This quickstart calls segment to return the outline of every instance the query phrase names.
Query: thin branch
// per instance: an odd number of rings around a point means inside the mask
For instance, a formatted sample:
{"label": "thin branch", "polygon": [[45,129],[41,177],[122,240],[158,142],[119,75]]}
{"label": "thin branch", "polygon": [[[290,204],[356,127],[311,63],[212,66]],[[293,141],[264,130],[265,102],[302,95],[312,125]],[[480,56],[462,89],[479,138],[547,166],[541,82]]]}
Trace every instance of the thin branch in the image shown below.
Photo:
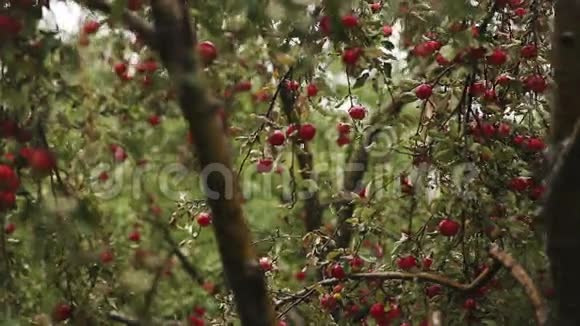
{"label": "thin branch", "polygon": [[138,326],[141,324],[140,323],[137,319],[133,319],[118,312],[114,311],[113,311],[108,314],[108,318],[112,321],[122,324],[130,326]]}
{"label": "thin branch", "polygon": [[242,160],[238,169],[237,174],[239,178],[247,161],[256,142],[258,141],[260,132],[263,131],[271,114],[275,105],[276,99],[277,99],[282,88],[285,82],[293,71],[292,66],[280,80],[278,84],[275,92],[271,100],[268,108],[264,116],[265,116],[266,120],[262,122],[256,131],[254,131],[250,137],[251,139],[248,150],[247,150],[246,154]]}
{"label": "thin branch", "polygon": [[541,326],[546,325],[548,318],[548,309],[543,297],[531,278],[522,266],[508,253],[499,249],[496,245],[490,249],[490,254],[493,258],[502,263],[503,266],[510,271],[513,276],[523,287],[531,303],[534,308],[537,325]]}
{"label": "thin branch", "polygon": [[[442,275],[426,272],[411,273],[407,272],[392,272],[394,271],[383,272],[358,273],[347,275],[346,280],[379,280],[383,281],[394,280],[412,281],[419,282],[429,282],[438,284],[466,293],[471,293],[477,290],[489,282],[499,270],[502,265],[494,261],[491,267],[487,268],[482,272],[470,283],[462,283]],[[298,299],[304,300],[303,298],[307,293],[311,294],[313,289],[318,287],[334,285],[345,280],[339,280],[335,278],[329,278],[313,284],[294,294],[281,299],[274,304],[278,307]]]}
{"label": "thin branch", "polygon": [[[322,221],[323,208],[320,202],[318,192],[317,190],[311,191],[307,189],[308,185],[304,186],[306,195],[304,206],[306,230],[310,232],[320,228]],[[298,148],[295,152],[298,163],[300,174],[303,180],[314,180],[313,161],[313,155],[307,143],[303,143],[302,148]],[[295,106],[296,94],[287,88],[283,88],[280,95],[283,110],[289,124],[300,125],[300,119],[294,107]],[[295,138],[291,140],[294,142],[293,149],[295,149],[299,146],[296,145],[297,139]]]}
{"label": "thin branch", "polygon": [[[152,24],[148,22],[144,19],[126,9],[122,12],[122,19],[125,24],[129,29],[138,34],[140,38],[144,40],[145,44],[146,44],[152,48],[156,48],[155,41],[155,34],[154,29]],[[78,2],[85,5],[90,9],[97,10],[109,15],[113,12],[112,5],[103,0],[81,0]]]}
{"label": "thin branch", "polygon": [[203,285],[205,281],[201,274],[197,269],[188,259],[185,255],[179,248],[178,244],[169,236],[168,238],[166,235],[166,240],[173,248],[172,252],[176,255],[183,267],[186,272],[194,281],[200,285]]}
{"label": "thin branch", "polygon": [[344,175],[343,194],[346,198],[340,201],[337,208],[338,220],[339,227],[337,245],[343,249],[349,245],[352,235],[352,228],[350,224],[345,221],[352,217],[354,210],[354,204],[350,194],[356,191],[363,179],[368,167],[369,155],[368,148],[375,140],[381,129],[385,115],[387,116],[398,115],[404,103],[394,98],[393,101],[386,109],[381,110],[371,117],[370,126],[365,133],[361,142],[349,159],[345,167]]}

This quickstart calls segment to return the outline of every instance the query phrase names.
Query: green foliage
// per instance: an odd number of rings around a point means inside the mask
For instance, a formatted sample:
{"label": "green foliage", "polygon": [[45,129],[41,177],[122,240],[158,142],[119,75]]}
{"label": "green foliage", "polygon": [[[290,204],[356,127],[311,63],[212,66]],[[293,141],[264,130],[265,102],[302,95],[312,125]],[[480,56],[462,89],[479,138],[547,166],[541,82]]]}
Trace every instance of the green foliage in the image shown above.
{"label": "green foliage", "polygon": [[[529,142],[542,139],[547,127],[548,95],[530,91],[523,79],[530,74],[548,75],[548,22],[540,17],[551,12],[550,4],[523,4],[530,12],[521,19],[509,4],[489,16],[491,1],[387,1],[374,13],[366,1],[300,1],[296,0],[204,1],[190,4],[199,41],[210,40],[218,50],[217,60],[202,67],[197,80],[222,104],[236,170],[246,201],[244,207],[259,254],[273,261],[274,269],[265,273],[273,298],[279,301],[318,281],[329,265],[343,263],[348,273],[359,271],[348,266],[355,255],[364,260],[363,272],[396,271],[398,258],[412,254],[418,261],[417,269],[469,284],[488,262],[487,251],[491,243],[499,244],[522,264],[542,290],[550,291],[543,246],[534,216],[542,190],[543,155]],[[110,324],[110,311],[150,320],[186,320],[196,306],[204,306],[207,324],[225,325],[236,321],[232,298],[223,279],[217,245],[211,230],[196,223],[197,214],[207,211],[197,159],[190,151],[188,132],[164,67],[139,72],[144,62],[158,62],[157,55],[121,28],[122,10],[132,1],[114,1],[109,21],[94,35],[82,31],[74,41],[61,40],[58,33],[37,31],[38,11],[13,8],[0,15],[18,16],[24,27],[16,36],[1,32],[0,123],[2,161],[17,170],[21,181],[15,209],[4,209],[0,222],[17,226],[15,231],[0,237],[1,318],[6,325],[47,324],[59,302],[74,307],[69,324]],[[440,295],[428,299],[423,282],[388,280],[380,284],[372,279],[344,282],[341,292],[318,284],[304,302],[282,318],[292,324],[300,318],[313,325],[355,325],[353,305],[366,312],[376,302],[399,306],[403,313],[392,322],[418,324],[435,311],[443,311],[444,325],[463,325],[469,320],[485,325],[532,325],[533,311],[521,286],[504,269],[473,296],[479,308],[464,310],[465,293],[446,286]],[[279,148],[267,144],[270,132],[289,127],[276,92],[290,68],[289,79],[301,83],[294,108],[301,122],[315,124],[318,134],[307,146],[314,160],[315,179],[302,179],[297,154],[305,148],[289,139]],[[379,132],[369,147],[368,167],[356,195],[343,192],[346,162],[374,126]],[[355,233],[348,248],[336,248],[337,202],[351,195],[356,208],[347,222]],[[57,156],[58,166],[49,176],[38,177],[20,152],[23,148],[48,148]],[[317,192],[324,211],[321,229],[305,233],[304,189]],[[488,65],[485,58],[471,58],[469,52],[482,45],[487,56],[496,47],[507,52],[508,62],[499,66]],[[192,277],[175,256],[165,229],[200,275]],[[437,227],[444,217],[460,222],[461,229],[455,237],[443,237]],[[496,92],[496,100],[472,93],[468,86],[480,80]],[[336,127],[339,122],[351,123],[350,144],[340,147]],[[30,130],[32,138],[24,142],[8,132],[5,121],[16,121],[20,130]],[[363,48],[362,57],[353,65],[345,65],[342,56],[346,48]],[[367,109],[367,119],[354,122],[345,111],[358,103]],[[424,82],[433,86],[433,95],[426,101],[417,99],[414,89]],[[536,44],[540,55],[530,59],[520,57],[522,44]],[[273,173],[258,173],[256,164],[266,156],[274,161]],[[359,26],[345,29],[340,18],[354,10]],[[418,46],[430,40],[443,46],[421,56]],[[520,191],[511,186],[515,177],[530,177],[533,181]],[[337,305],[322,308],[317,299],[331,293]],[[388,112],[391,101],[399,99],[406,104],[399,113]],[[477,38],[470,29],[486,21],[488,32]],[[330,36],[321,31],[320,20],[330,16]],[[312,83],[319,89],[317,96],[306,96],[306,86]],[[396,31],[390,38],[383,35],[382,26],[393,25]],[[149,20],[151,10],[145,5],[135,14]],[[252,82],[250,91],[235,91],[244,80]],[[115,71],[115,64],[127,63],[127,75]],[[511,82],[498,82],[501,74],[509,74]],[[430,268],[422,267],[427,256],[434,260]],[[438,54],[450,63],[438,64]],[[304,268],[305,280],[295,277]],[[138,230],[138,241],[128,235]],[[367,313],[359,316],[375,322]]]}

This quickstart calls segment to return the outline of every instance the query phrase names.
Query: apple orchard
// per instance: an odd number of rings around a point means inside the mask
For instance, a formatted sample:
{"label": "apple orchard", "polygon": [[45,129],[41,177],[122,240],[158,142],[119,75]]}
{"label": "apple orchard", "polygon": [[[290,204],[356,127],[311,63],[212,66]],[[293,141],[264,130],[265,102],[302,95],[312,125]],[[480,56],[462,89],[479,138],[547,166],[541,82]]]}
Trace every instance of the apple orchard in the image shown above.
{"label": "apple orchard", "polygon": [[84,8],[78,33],[70,34],[38,22],[50,16],[52,3],[11,0],[0,11],[0,224],[0,317],[9,325],[392,325],[547,325],[580,325],[578,241],[580,178],[574,171],[580,157],[574,125],[580,113],[580,75],[577,6],[574,1],[506,0],[368,0],[195,0],[73,0],[66,4]]}

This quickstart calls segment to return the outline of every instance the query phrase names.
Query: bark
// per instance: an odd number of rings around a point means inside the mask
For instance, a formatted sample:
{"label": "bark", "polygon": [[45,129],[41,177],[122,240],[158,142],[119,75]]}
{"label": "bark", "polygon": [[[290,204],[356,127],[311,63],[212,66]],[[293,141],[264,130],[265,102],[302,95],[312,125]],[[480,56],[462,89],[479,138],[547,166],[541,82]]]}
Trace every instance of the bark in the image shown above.
{"label": "bark", "polygon": [[574,126],[580,115],[580,97],[578,93],[580,89],[580,49],[580,3],[574,0],[557,0],[555,7],[555,28],[553,42],[553,66],[555,74],[556,89],[555,106],[552,111],[552,119],[551,123],[552,141],[559,144],[573,132]]}
{"label": "bark", "polygon": [[349,158],[345,167],[343,189],[343,194],[346,199],[341,200],[338,204],[337,210],[338,218],[338,232],[336,241],[338,247],[345,248],[349,246],[352,236],[352,226],[345,221],[351,218],[355,208],[355,204],[350,195],[362,187],[362,181],[368,168],[369,160],[369,155],[368,146],[374,142],[380,130],[381,123],[384,118],[385,114],[389,116],[399,113],[404,103],[398,100],[394,100],[388,108],[379,112],[372,117],[370,124],[371,127],[366,131],[360,144]]}
{"label": "bark", "polygon": [[258,266],[257,259],[252,243],[250,231],[243,216],[241,196],[236,176],[232,171],[231,151],[225,133],[224,127],[217,113],[218,105],[210,99],[204,88],[198,82],[194,54],[195,35],[192,31],[187,8],[182,0],[153,0],[151,4],[155,27],[157,48],[174,84],[178,91],[180,107],[185,118],[189,123],[191,132],[195,141],[195,151],[200,161],[202,170],[201,174],[205,179],[206,193],[213,216],[213,225],[225,274],[229,285],[233,291],[237,308],[242,324],[248,326],[274,326],[274,314],[263,273]]}
{"label": "bark", "polygon": [[557,309],[555,325],[580,325],[580,300],[578,296],[580,292],[580,261],[575,257],[580,251],[580,238],[578,233],[580,229],[580,176],[580,132],[576,130],[572,142],[568,148],[564,149],[551,177],[541,217],[545,221],[547,234],[547,252],[551,265],[551,271],[557,298]]}
{"label": "bark", "polygon": [[[554,325],[580,325],[580,300],[578,294],[580,290],[580,261],[575,257],[580,251],[580,200],[580,134],[577,127],[574,131],[580,112],[580,60],[580,4],[574,0],[558,0],[555,5],[555,27],[553,43],[553,66],[555,73],[555,105],[552,111],[551,150],[562,148],[561,153],[556,153],[556,158],[541,216],[546,225],[547,237],[547,252],[551,265],[551,271],[557,298]],[[563,140],[571,139],[570,145],[564,148]]]}
{"label": "bark", "polygon": [[[323,208],[319,199],[319,194],[317,190],[312,191],[308,189],[303,189],[305,195],[304,204],[305,222],[306,230],[310,232],[320,228],[322,221]],[[296,152],[296,156],[302,180],[311,180],[316,181],[314,172],[313,171],[313,155],[308,145],[305,141],[300,148]],[[283,111],[289,124],[300,125],[300,120],[298,115],[294,109],[295,99],[295,95],[285,87],[283,85],[280,93]]]}

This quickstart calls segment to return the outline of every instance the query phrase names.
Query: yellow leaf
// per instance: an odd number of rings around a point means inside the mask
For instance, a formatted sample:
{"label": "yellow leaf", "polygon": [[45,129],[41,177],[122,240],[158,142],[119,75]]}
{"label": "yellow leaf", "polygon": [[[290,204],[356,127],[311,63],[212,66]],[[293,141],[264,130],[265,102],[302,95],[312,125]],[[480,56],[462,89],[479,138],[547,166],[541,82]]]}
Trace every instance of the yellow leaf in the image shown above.
{"label": "yellow leaf", "polygon": [[286,53],[277,53],[276,56],[276,61],[277,61],[281,64],[289,66],[293,65],[296,61],[296,59],[292,56]]}

